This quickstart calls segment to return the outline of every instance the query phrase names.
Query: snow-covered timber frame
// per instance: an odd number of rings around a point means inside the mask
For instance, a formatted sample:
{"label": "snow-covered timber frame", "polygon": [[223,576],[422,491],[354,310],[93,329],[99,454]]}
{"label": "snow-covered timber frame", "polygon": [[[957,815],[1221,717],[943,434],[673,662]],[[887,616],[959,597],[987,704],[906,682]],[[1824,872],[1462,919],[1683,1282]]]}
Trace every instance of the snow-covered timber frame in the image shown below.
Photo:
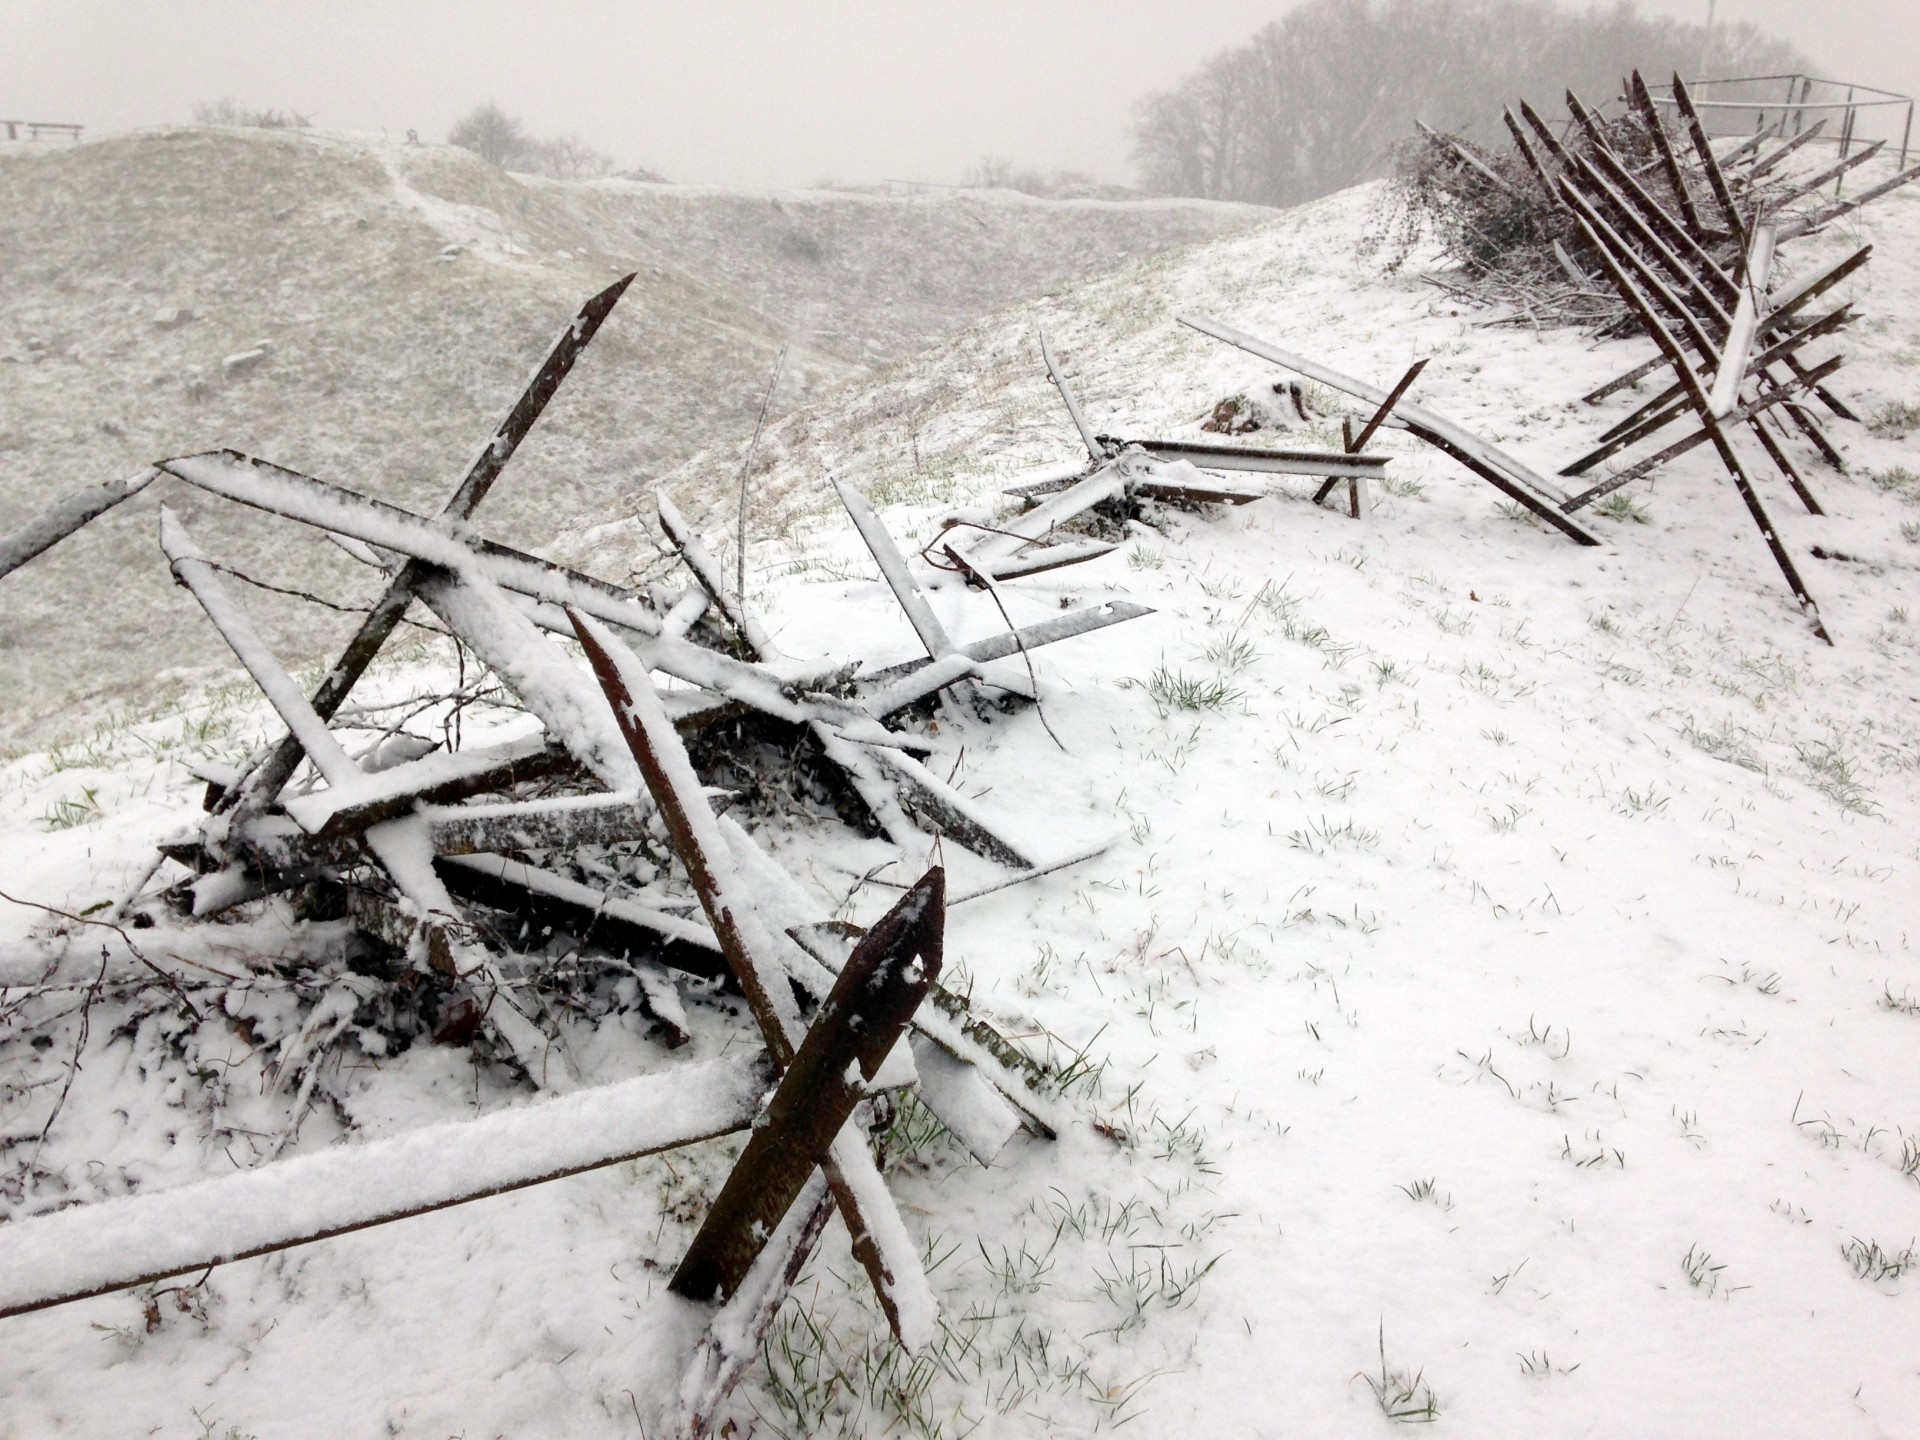
{"label": "snow-covered timber frame", "polygon": [[1519,120],[1506,117],[1515,142],[1544,189],[1573,221],[1587,256],[1658,351],[1656,358],[1586,396],[1591,404],[1666,367],[1673,381],[1602,435],[1596,446],[1561,469],[1562,476],[1583,475],[1686,416],[1698,427],[1638,460],[1625,463],[1565,503],[1569,511],[1591,503],[1704,443],[1711,443],[1814,633],[1831,644],[1818,610],[1729,437],[1745,428],[1809,514],[1823,514],[1819,501],[1784,446],[1783,414],[1824,463],[1844,472],[1842,455],[1807,408],[1810,396],[1843,421],[1858,418],[1825,384],[1844,361],[1838,354],[1813,362],[1802,357],[1807,346],[1840,333],[1857,317],[1849,304],[1809,317],[1801,314],[1811,302],[1862,267],[1872,252],[1864,246],[1775,296],[1769,289],[1777,249],[1920,174],[1907,170],[1847,202],[1834,200],[1802,215],[1785,210],[1879,153],[1877,145],[1864,148],[1781,193],[1760,194],[1758,182],[1807,141],[1803,134],[1766,149],[1763,137],[1718,156],[1684,82],[1675,75],[1669,98],[1691,150],[1689,172],[1648,85],[1636,71],[1627,82],[1625,101],[1656,156],[1666,196],[1657,196],[1576,95],[1567,94],[1568,109],[1588,140],[1586,154],[1561,146],[1539,114],[1523,103],[1520,116],[1546,153],[1535,153]]}
{"label": "snow-covered timber frame", "polygon": [[[0,1235],[0,1316],[315,1241],[751,1127],[755,1133],[674,1282],[679,1292],[718,1307],[686,1370],[684,1429],[700,1434],[739,1375],[832,1212],[839,1211],[901,1344],[914,1351],[933,1334],[933,1296],[863,1134],[883,1121],[893,1092],[909,1086],[982,1163],[991,1164],[1018,1130],[1049,1138],[1067,1121],[1049,1073],[937,981],[947,896],[936,866],[869,932],[829,921],[793,926],[792,884],[696,775],[682,735],[710,738],[735,721],[785,728],[812,745],[910,862],[943,835],[1011,872],[969,893],[984,894],[1100,854],[1045,855],[918,762],[930,743],[889,718],[940,701],[964,703],[986,664],[1152,612],[1115,600],[961,643],[940,624],[882,522],[852,490],[841,497],[927,651],[926,658],[863,673],[860,658],[801,659],[781,654],[669,498],[659,497],[659,527],[694,581],[679,593],[636,593],[472,534],[467,522],[625,289],[625,280],[591,299],[557,340],[438,517],[428,518],[231,450],[179,457],[69,499],[0,547],[11,569],[161,479],[315,528],[381,577],[382,594],[313,694],[301,691],[176,514],[161,506],[161,545],[168,562],[286,725],[286,735],[239,770],[209,769],[206,823],[160,848],[197,874],[168,893],[195,917],[294,886],[332,888],[353,925],[440,977],[499,1053],[537,1086],[568,1094],[506,1114],[261,1167],[240,1176],[19,1223]],[[726,983],[748,998],[765,1050],[583,1090],[555,1023],[524,978],[556,929],[639,978],[647,1013],[669,1048],[688,1040],[658,966]],[[330,723],[416,600],[477,655],[541,726],[512,744],[362,765]],[[590,846],[655,843],[663,832],[706,912],[704,921],[617,897],[524,857]],[[515,920],[536,953],[520,954],[468,906]],[[586,649],[590,671],[567,656],[570,642]]]}

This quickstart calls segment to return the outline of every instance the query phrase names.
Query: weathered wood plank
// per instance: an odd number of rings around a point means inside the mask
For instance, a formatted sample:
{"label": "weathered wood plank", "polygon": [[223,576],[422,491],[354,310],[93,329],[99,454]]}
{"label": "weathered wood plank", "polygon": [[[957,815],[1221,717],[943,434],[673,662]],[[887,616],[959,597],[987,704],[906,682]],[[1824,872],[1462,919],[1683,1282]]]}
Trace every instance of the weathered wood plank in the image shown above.
{"label": "weathered wood plank", "polygon": [[159,470],[150,467],[134,475],[84,489],[67,496],[18,531],[0,538],[0,578],[57,544],[94,519],[136,495],[159,476]]}
{"label": "weathered wood plank", "polygon": [[735,1293],[764,1245],[846,1124],[940,970],[944,930],[944,872],[936,866],[861,939],[821,1007],[671,1281],[671,1290],[693,1300],[725,1299]]}
{"label": "weathered wood plank", "polygon": [[298,1246],[563,1178],[741,1130],[751,1124],[774,1070],[764,1052],[687,1065],[474,1119],[429,1126],[389,1138],[331,1148],[225,1177],[102,1201],[0,1226],[0,1319]]}

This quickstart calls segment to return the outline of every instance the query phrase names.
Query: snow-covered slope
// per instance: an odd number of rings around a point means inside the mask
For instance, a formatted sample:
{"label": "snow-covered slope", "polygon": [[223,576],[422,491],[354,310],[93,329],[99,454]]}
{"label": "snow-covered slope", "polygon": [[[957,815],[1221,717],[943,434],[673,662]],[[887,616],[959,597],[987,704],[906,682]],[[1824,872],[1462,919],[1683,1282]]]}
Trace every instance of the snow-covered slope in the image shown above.
{"label": "snow-covered slope", "polygon": [[[1905,1435],[1914,1416],[1920,1113],[1920,486],[1910,443],[1838,423],[1852,471],[1809,470],[1830,517],[1797,515],[1783,486],[1762,487],[1838,643],[1822,646],[1798,619],[1737,499],[1701,451],[1636,490],[1591,550],[1500,511],[1496,494],[1437,454],[1390,435],[1394,479],[1363,525],[1307,503],[1308,482],[1235,513],[1172,516],[1105,560],[1005,586],[1017,622],[1110,594],[1154,604],[1157,615],[1036,654],[1043,714],[943,721],[940,738],[970,791],[1050,854],[1117,837],[1101,859],[955,909],[947,958],[988,1012],[1057,1055],[1081,1054],[1086,1124],[983,1170],[942,1139],[915,1146],[891,1179],[929,1259],[946,1326],[934,1357],[911,1368],[894,1354],[837,1230],[734,1412],[741,1433],[1086,1434],[1121,1423],[1149,1436],[1390,1434],[1385,1407],[1462,1436]],[[150,1330],[125,1295],[0,1323],[8,1420],[19,1434],[652,1434],[652,1300],[721,1161],[631,1166],[221,1271]],[[1096,424],[1162,434],[1283,376],[1174,324],[1199,310],[1374,380],[1431,354],[1416,398],[1550,470],[1633,402],[1590,411],[1569,402],[1644,350],[1501,328],[1355,253],[1372,196],[1362,190],[1291,213],[1275,227],[1134,267],[983,322],[848,400],[785,425],[759,511],[756,595],[789,652],[824,653],[866,625],[912,641],[823,490],[823,470],[860,483],[905,536],[1074,449],[1031,336],[1044,323]],[[76,910],[123,884],[146,840],[197,799],[178,758],[202,743],[234,744],[259,715],[228,699],[79,750],[20,758],[0,772],[9,893]],[[132,1045],[100,1040],[41,1163],[68,1190],[219,1170],[233,1125],[277,1122],[245,1045],[180,1063],[233,1066],[218,1109],[125,1069]],[[1863,408],[1920,400],[1920,195],[1905,191],[1792,257],[1807,266],[1863,235],[1877,245],[1840,389]],[[420,1046],[394,1061],[358,1056],[357,1100],[302,1139],[316,1145],[347,1123],[372,1136],[490,1103],[460,1052]],[[873,860],[871,844],[818,836],[781,847],[791,870],[833,906]],[[933,603],[961,635],[999,628],[991,600],[941,583]],[[612,524],[574,546],[606,567],[633,562],[638,535]],[[4,1131],[21,1155],[50,1101],[10,1093]],[[273,911],[231,935],[234,955],[273,943]],[[258,988],[233,1003],[262,1033],[272,1029]],[[849,905],[868,919],[887,899],[868,886]],[[1330,414],[1288,438],[1329,441]],[[0,906],[10,935],[34,916]]]}
{"label": "snow-covered slope", "polygon": [[[489,532],[530,549],[634,507],[643,484],[711,445],[736,469],[781,344],[792,343],[780,410],[950,333],[965,319],[1142,254],[1265,222],[1272,211],[1206,203],[1049,203],[997,192],[895,199],[828,192],[766,197],[616,181],[564,184],[511,177],[463,151],[314,133],[190,128],[137,133],[72,147],[5,147],[0,164],[0,534],[60,496],[183,452],[230,445],[423,509],[438,508],[574,307],[619,274],[637,269],[637,282],[488,505]],[[153,702],[172,692],[154,671],[219,663],[155,563],[152,498],[94,527],[0,589],[0,743],[73,734],[102,702]],[[261,577],[353,602],[363,581],[328,548],[187,499],[187,517]],[[336,631],[267,598],[262,621],[290,658],[312,663],[336,643]]]}

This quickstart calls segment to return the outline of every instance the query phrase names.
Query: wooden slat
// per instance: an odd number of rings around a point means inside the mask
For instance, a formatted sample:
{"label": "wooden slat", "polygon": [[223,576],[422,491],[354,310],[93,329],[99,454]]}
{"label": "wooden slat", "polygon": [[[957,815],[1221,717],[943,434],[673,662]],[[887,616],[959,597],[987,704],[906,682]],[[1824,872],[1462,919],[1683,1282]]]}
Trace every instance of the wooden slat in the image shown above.
{"label": "wooden slat", "polygon": [[344,1145],[221,1178],[102,1201],[0,1226],[0,1319],[314,1242],[623,1162],[748,1128],[774,1072],[763,1052],[698,1063],[472,1119],[435,1125],[360,1144]]}

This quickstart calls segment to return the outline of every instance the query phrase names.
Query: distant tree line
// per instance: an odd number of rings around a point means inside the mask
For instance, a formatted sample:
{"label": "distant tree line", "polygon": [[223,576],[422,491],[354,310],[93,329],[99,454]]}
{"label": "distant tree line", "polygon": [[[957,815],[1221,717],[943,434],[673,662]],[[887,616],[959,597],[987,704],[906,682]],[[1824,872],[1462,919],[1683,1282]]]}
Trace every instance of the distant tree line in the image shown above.
{"label": "distant tree line", "polygon": [[1146,96],[1135,113],[1133,154],[1144,189],[1157,193],[1285,206],[1302,202],[1389,172],[1395,148],[1412,134],[1415,121],[1486,142],[1503,133],[1501,109],[1521,99],[1555,103],[1569,87],[1592,105],[1616,95],[1623,77],[1637,67],[1649,76],[1762,74],[1811,68],[1801,53],[1744,23],[1714,28],[1640,16],[1629,2],[1571,12],[1537,0],[1308,0],[1240,46],[1218,53],[1174,87]]}
{"label": "distant tree line", "polygon": [[1005,157],[987,156],[963,175],[961,182],[964,187],[1006,189],[1046,198],[1080,198],[1100,195],[1115,188],[1099,186],[1090,173],[1060,169],[1047,171],[1020,166]]}

